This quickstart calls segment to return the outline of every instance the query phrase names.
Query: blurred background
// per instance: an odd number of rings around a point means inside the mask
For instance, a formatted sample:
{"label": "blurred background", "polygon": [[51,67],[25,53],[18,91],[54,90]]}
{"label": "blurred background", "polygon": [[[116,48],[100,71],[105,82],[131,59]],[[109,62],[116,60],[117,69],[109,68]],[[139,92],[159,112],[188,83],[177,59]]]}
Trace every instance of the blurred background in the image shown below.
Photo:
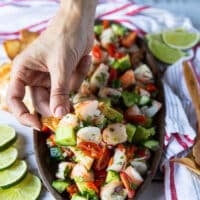
{"label": "blurred background", "polygon": [[163,8],[173,12],[175,14],[182,16],[186,16],[190,18],[194,25],[194,26],[200,30],[200,0],[134,0],[134,2],[144,4],[153,5],[154,7]]}

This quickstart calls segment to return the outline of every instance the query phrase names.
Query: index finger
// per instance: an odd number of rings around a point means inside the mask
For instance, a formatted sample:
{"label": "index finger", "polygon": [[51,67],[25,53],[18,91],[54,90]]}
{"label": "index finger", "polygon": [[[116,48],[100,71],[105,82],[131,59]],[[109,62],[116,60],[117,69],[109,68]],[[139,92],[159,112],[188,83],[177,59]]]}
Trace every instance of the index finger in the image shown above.
{"label": "index finger", "polygon": [[23,102],[23,100],[25,93],[25,85],[23,81],[17,78],[12,78],[14,79],[11,79],[8,89],[7,96],[7,101],[9,109],[21,123],[27,126],[30,126],[36,129],[41,129],[41,125],[39,120],[37,116],[33,114],[31,114]]}

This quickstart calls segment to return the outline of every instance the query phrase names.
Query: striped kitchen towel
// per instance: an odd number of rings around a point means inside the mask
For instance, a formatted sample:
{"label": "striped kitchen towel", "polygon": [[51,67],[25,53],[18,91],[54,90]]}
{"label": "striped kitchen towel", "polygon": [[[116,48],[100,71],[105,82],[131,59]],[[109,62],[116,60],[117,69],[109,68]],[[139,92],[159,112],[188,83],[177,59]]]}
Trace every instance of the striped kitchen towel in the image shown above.
{"label": "striped kitchen towel", "polygon": [[[165,93],[166,112],[165,125],[166,134],[165,137],[165,155],[163,159],[162,166],[165,177],[164,183],[166,200],[200,200],[200,194],[199,189],[200,187],[200,181],[199,177],[191,172],[183,166],[169,162],[170,158],[179,156],[183,156],[186,150],[193,145],[196,133],[196,120],[194,108],[192,104],[190,96],[187,89],[183,74],[182,64],[183,60],[181,60],[169,67],[168,67],[163,76],[163,81]],[[164,10],[142,5],[138,5],[130,1],[116,0],[100,0],[96,12],[96,18],[116,21],[131,29],[137,31],[142,37],[147,33],[156,33],[166,29],[178,27],[182,27],[193,31],[197,31],[192,25],[189,19],[176,16]],[[0,43],[7,39],[18,38],[20,29],[28,28],[32,31],[43,31],[46,27],[58,8],[59,4],[59,0],[1,0],[0,5]],[[195,48],[189,51],[187,59],[196,75],[199,84],[200,86],[200,45],[197,45]],[[3,49],[2,44],[0,44],[0,64],[8,59]],[[46,193],[42,199],[50,199]]]}

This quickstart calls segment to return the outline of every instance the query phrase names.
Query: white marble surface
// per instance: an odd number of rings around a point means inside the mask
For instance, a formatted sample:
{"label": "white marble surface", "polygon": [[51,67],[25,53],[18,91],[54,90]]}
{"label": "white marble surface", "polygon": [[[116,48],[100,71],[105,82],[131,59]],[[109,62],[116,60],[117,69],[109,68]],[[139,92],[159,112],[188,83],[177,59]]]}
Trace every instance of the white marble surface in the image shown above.
{"label": "white marble surface", "polygon": [[[33,146],[33,136],[32,129],[21,125],[11,114],[0,110],[0,124],[6,124],[12,126],[16,130],[18,138],[16,143],[15,146],[18,150],[19,152],[19,158],[27,161],[29,170],[33,173],[37,175],[38,175],[38,171],[34,153]],[[152,183],[147,189],[144,193],[141,198],[141,200],[164,200],[164,188],[163,183]],[[40,196],[39,200],[53,200],[52,196],[43,188],[43,190]]]}

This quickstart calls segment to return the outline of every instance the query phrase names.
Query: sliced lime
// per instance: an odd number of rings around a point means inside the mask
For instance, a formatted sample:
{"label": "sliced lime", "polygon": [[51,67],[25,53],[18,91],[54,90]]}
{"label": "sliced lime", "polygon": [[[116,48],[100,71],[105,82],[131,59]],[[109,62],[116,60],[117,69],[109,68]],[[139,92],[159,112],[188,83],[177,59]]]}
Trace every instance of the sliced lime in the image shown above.
{"label": "sliced lime", "polygon": [[39,196],[41,189],[41,182],[39,178],[29,173],[18,183],[18,184],[10,188],[6,189],[0,189],[0,199],[5,200],[36,200]]}
{"label": "sliced lime", "polygon": [[199,33],[195,33],[189,32],[185,30],[182,30],[178,29],[180,30],[170,31],[166,31],[162,33],[162,37],[164,42],[169,46],[173,48],[178,49],[185,50],[191,48],[196,45],[199,41],[200,36]]}
{"label": "sliced lime", "polygon": [[153,40],[157,40],[162,42],[162,35],[160,34],[147,34],[145,37],[148,41]]}
{"label": "sliced lime", "polygon": [[16,133],[14,129],[13,128],[6,125],[0,125],[0,150],[4,150],[6,148],[15,141],[16,137]]}
{"label": "sliced lime", "polygon": [[0,187],[5,188],[9,187],[10,186],[15,184],[22,179],[27,171],[27,165],[25,161],[21,161],[17,160],[14,164],[4,170],[0,171]]}
{"label": "sliced lime", "polygon": [[0,152],[0,170],[2,170],[10,166],[16,161],[18,154],[17,149],[16,149],[12,147],[9,148],[5,150]]}
{"label": "sliced lime", "polygon": [[185,53],[179,50],[173,49],[172,48],[157,40],[151,40],[148,42],[148,46],[151,52],[155,57],[161,61],[166,63],[168,64],[172,64],[179,60],[179,59],[185,55]]}

